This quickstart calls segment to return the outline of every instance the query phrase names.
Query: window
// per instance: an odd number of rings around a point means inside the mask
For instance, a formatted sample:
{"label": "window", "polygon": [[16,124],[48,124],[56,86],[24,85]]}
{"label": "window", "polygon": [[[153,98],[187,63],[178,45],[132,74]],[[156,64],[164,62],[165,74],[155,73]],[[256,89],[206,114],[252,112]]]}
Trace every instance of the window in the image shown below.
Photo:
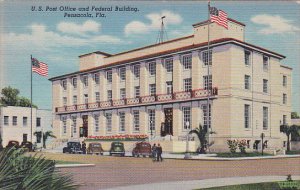
{"label": "window", "polygon": [[184,130],[187,130],[191,128],[191,108],[189,107],[184,107],[182,108],[183,112],[183,122]]}
{"label": "window", "polygon": [[126,97],[126,89],[125,88],[121,88],[120,91],[120,99],[125,99]]}
{"label": "window", "polygon": [[283,104],[287,104],[287,94],[283,93]]}
{"label": "window", "polygon": [[244,123],[245,121],[244,126],[246,128],[250,128],[250,105],[245,104],[244,107]]}
{"label": "window", "polygon": [[67,97],[63,97],[63,106],[67,106]]}
{"label": "window", "polygon": [[99,115],[94,115],[94,120],[95,132],[99,132]]}
{"label": "window", "polygon": [[107,93],[107,100],[110,101],[112,100],[112,90],[108,90]]}
{"label": "window", "polygon": [[73,105],[76,105],[77,103],[77,96],[75,94],[73,97]]}
{"label": "window", "polygon": [[192,90],[192,79],[190,78],[186,78],[188,79],[184,79],[184,91],[186,91],[187,92]]}
{"label": "window", "polygon": [[99,73],[94,73],[93,77],[94,79],[95,84],[98,85],[99,85],[100,80],[99,75]]}
{"label": "window", "polygon": [[112,83],[112,70],[108,70],[107,72],[106,70],[106,78],[108,83]]}
{"label": "window", "polygon": [[76,116],[72,116],[72,121],[73,133],[76,134],[77,132],[77,117]]}
{"label": "window", "polygon": [[27,117],[23,117],[23,126],[27,126],[28,118]]}
{"label": "window", "polygon": [[125,112],[119,112],[119,131],[121,132],[125,132]]}
{"label": "window", "polygon": [[100,93],[99,92],[95,92],[95,98],[96,102],[100,102]]}
{"label": "window", "polygon": [[156,84],[150,84],[149,87],[150,96],[154,96],[156,93]]}
{"label": "window", "polygon": [[83,83],[84,87],[88,87],[88,76],[86,75],[84,76],[83,77]]}
{"label": "window", "polygon": [[250,65],[250,51],[245,50],[244,53],[245,58],[244,56],[245,59],[245,65],[248,66]]}
{"label": "window", "polygon": [[287,123],[287,116],[285,115],[283,115],[283,125],[286,125]]}
{"label": "window", "polygon": [[204,88],[205,90],[213,88],[212,87],[212,75],[208,75],[210,76],[207,75],[205,76],[203,76],[204,86]]}
{"label": "window", "polygon": [[148,65],[149,73],[151,76],[155,75],[156,73],[156,63],[154,62],[150,62]]}
{"label": "window", "polygon": [[140,96],[140,86],[136,86],[134,89],[134,96],[135,98],[139,98]]}
{"label": "window", "polygon": [[263,80],[263,91],[264,93],[268,93],[268,80],[264,79]]}
{"label": "window", "polygon": [[112,114],[111,113],[107,113],[105,114],[106,118],[106,128],[107,132],[111,132],[112,130]]}
{"label": "window", "polygon": [[136,79],[140,77],[140,65],[138,64],[133,66],[133,70],[134,76]]}
{"label": "window", "polygon": [[66,117],[63,117],[62,120],[62,126],[63,130],[62,128],[63,134],[66,134],[67,130],[66,122],[67,124],[66,120],[67,122]]}
{"label": "window", "polygon": [[155,110],[153,109],[149,109],[148,112],[148,124],[149,128],[148,128],[150,132],[151,130],[154,131],[155,129]]}
{"label": "window", "polygon": [[211,124],[211,106],[209,103],[209,110],[207,110],[207,105],[202,105],[203,115],[203,125],[205,129],[210,128]]}
{"label": "window", "polygon": [[268,107],[263,107],[263,129],[267,130],[268,128]]}
{"label": "window", "polygon": [[78,78],[74,77],[72,79],[72,84],[74,89],[78,88],[77,87],[77,79]]}
{"label": "window", "polygon": [[165,67],[167,72],[173,72],[173,59],[171,58],[167,59],[165,59]]}
{"label": "window", "polygon": [[66,80],[62,80],[62,86],[64,91],[67,90],[67,81]]}
{"label": "window", "polygon": [[88,94],[84,94],[84,103],[87,104],[88,104]]}
{"label": "window", "polygon": [[172,81],[168,81],[167,83],[166,81],[166,90],[167,94],[172,94],[173,92],[173,82]]}
{"label": "window", "polygon": [[207,49],[206,51],[203,51],[202,54],[202,59],[205,66],[209,65],[207,64],[212,65],[212,50],[209,50],[209,55]]}
{"label": "window", "polygon": [[250,76],[249,75],[245,75],[244,84],[245,82],[244,86],[245,84],[245,89],[248,90],[250,90]]}
{"label": "window", "polygon": [[287,76],[283,75],[283,86],[286,87],[287,85]]}
{"label": "window", "polygon": [[125,81],[126,79],[126,68],[125,67],[121,67],[120,69],[119,67],[119,73],[120,79],[121,81]]}
{"label": "window", "polygon": [[41,127],[41,118],[37,117],[39,118],[36,118],[36,127]]}
{"label": "window", "polygon": [[188,55],[183,55],[182,58],[182,62],[184,69],[191,69],[192,67],[192,55],[190,54]]}
{"label": "window", "polygon": [[264,71],[268,71],[269,63],[269,57],[265,56],[263,56],[263,69]]}
{"label": "window", "polygon": [[9,125],[9,116],[4,116],[4,125]]}
{"label": "window", "polygon": [[36,132],[36,135],[37,143],[41,143],[42,137],[42,132]]}
{"label": "window", "polygon": [[133,129],[135,131],[139,131],[139,111],[138,110],[134,110],[133,113],[133,126],[134,124]]}

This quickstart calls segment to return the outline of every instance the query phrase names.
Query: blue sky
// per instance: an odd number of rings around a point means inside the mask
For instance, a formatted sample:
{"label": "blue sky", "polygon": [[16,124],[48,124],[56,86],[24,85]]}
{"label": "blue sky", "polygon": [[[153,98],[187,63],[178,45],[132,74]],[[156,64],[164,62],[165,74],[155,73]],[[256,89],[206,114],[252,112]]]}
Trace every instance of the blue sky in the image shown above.
{"label": "blue sky", "polygon": [[[57,1],[42,2],[32,1],[6,1],[0,0],[0,17],[1,21],[0,30],[1,39],[0,78],[4,86],[12,86],[21,90],[21,95],[30,98],[30,54],[49,65],[49,78],[78,70],[78,55],[99,50],[109,53],[115,53],[155,43],[159,27],[159,19],[162,14],[168,16],[165,20],[168,37],[170,39],[192,34],[192,24],[202,21],[207,20],[207,1],[190,2],[182,1],[154,1],[150,2],[118,1],[109,2],[105,1],[68,1],[63,2]],[[246,42],[257,45],[287,56],[282,63],[293,68],[293,110],[300,113],[300,68],[299,64],[300,56],[300,2],[284,1],[260,2],[256,1],[240,2],[227,2],[217,1],[210,4],[227,12],[229,17],[246,24]],[[64,18],[64,11],[31,11],[31,6],[53,7],[68,6],[77,8],[82,7],[95,7],[125,6],[135,7],[140,11],[136,12],[125,11],[121,12],[105,12],[106,18],[80,18]],[[40,76],[34,74],[33,81],[33,102],[41,108],[51,108],[51,82]]]}

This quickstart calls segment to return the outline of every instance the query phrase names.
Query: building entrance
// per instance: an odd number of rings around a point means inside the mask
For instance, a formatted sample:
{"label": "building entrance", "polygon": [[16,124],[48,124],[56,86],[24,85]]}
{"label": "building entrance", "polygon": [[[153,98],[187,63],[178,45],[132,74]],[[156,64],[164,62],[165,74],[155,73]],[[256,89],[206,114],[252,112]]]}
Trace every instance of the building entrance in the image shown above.
{"label": "building entrance", "polygon": [[87,115],[83,115],[82,117],[83,121],[83,125],[84,126],[80,127],[80,137],[87,137],[88,135],[88,116]]}
{"label": "building entrance", "polygon": [[172,135],[173,135],[173,108],[165,108],[164,111],[165,116],[165,120],[162,126],[161,132],[161,136]]}

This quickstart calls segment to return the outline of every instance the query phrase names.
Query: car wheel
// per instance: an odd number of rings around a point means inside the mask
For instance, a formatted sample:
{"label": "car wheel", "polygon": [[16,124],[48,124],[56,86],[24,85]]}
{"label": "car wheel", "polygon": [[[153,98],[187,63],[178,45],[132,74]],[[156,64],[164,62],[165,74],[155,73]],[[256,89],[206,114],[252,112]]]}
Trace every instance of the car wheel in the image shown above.
{"label": "car wheel", "polygon": [[126,156],[124,155],[126,154],[121,154],[122,157]]}
{"label": "car wheel", "polygon": [[144,159],[146,156],[147,155],[143,155]]}
{"label": "car wheel", "polygon": [[112,153],[108,154],[111,156],[112,156]]}
{"label": "car wheel", "polygon": [[136,154],[132,153],[132,156],[135,157],[135,155]]}

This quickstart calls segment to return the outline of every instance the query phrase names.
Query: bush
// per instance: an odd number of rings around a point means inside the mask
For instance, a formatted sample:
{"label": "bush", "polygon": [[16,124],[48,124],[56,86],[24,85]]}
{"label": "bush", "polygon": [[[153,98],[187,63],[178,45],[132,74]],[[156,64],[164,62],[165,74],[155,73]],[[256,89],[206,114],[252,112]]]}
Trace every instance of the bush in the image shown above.
{"label": "bush", "polygon": [[229,147],[231,153],[236,153],[236,150],[238,146],[238,141],[236,140],[227,140],[227,143]]}
{"label": "bush", "polygon": [[247,144],[246,140],[239,140],[238,142],[238,146],[241,153],[245,154],[246,152],[246,148]]}

